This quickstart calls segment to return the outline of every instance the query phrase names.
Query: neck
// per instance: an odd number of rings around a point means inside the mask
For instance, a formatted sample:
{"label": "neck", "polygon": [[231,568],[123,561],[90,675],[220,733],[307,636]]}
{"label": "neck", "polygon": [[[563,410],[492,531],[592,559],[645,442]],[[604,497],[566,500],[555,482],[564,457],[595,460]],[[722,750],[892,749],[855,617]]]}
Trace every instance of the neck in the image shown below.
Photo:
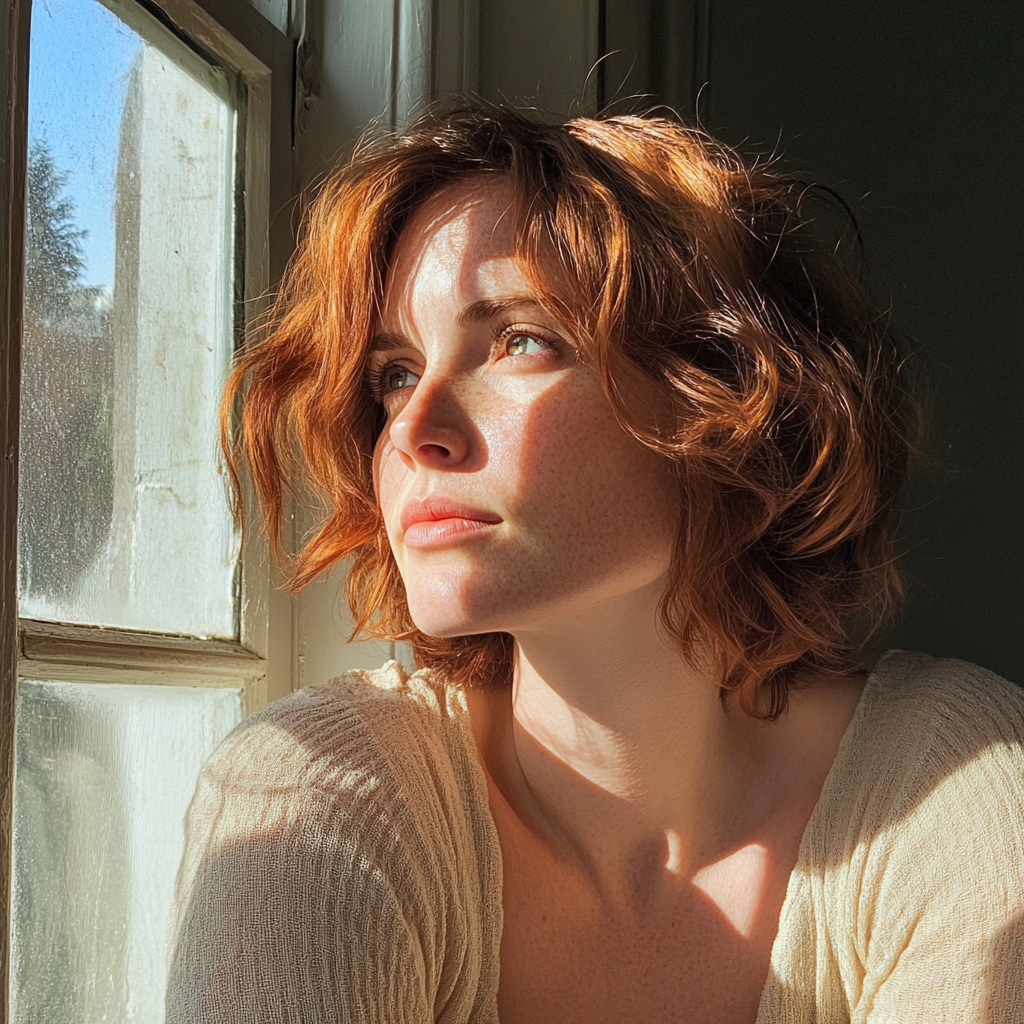
{"label": "neck", "polygon": [[555,851],[576,861],[604,890],[668,872],[690,877],[745,837],[737,834],[737,823],[748,819],[764,757],[768,727],[720,701],[715,675],[709,668],[687,662],[657,628],[657,607],[662,581],[644,590],[591,608],[576,622],[551,622],[516,633],[518,652],[512,695],[497,735],[488,745],[498,751],[491,772],[515,813]]}

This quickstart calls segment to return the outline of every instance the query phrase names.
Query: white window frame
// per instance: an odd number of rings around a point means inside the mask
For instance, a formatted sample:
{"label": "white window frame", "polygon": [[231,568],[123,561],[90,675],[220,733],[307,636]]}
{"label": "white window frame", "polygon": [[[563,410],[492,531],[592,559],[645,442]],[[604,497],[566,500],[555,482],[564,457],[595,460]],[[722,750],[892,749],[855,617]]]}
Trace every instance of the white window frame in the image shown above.
{"label": "white window frame", "polygon": [[[241,691],[243,715],[292,690],[292,602],[275,587],[266,542],[259,530],[246,535],[241,552],[239,636],[237,643],[17,619],[17,513],[19,404],[24,256],[30,0],[0,0],[0,152],[0,275],[0,398],[4,408],[0,417],[0,663],[0,908],[0,1019],[9,1019],[11,851],[16,686],[19,677],[84,682],[232,687]],[[238,78],[240,194],[236,191],[244,314],[246,323],[259,314],[292,249],[290,203],[295,191],[292,152],[294,45],[244,0],[110,0],[119,10],[134,5],[151,14]]]}

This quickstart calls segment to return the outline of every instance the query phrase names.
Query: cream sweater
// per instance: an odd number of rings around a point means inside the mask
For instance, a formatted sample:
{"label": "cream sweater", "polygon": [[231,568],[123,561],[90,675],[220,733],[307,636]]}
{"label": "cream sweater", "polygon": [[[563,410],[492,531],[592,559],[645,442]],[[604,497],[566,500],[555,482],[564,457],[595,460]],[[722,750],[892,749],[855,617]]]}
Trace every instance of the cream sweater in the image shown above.
{"label": "cream sweater", "polygon": [[[502,914],[501,854],[462,693],[421,672],[409,676],[393,661],[374,673],[352,672],[325,686],[300,691],[247,719],[227,738],[203,770],[187,819],[187,845],[180,871],[170,970],[167,1024],[495,1024]],[[965,663],[895,652],[882,659],[869,678],[804,835],[784,903],[757,1024],[1024,1022],[1024,693],[990,673]]]}

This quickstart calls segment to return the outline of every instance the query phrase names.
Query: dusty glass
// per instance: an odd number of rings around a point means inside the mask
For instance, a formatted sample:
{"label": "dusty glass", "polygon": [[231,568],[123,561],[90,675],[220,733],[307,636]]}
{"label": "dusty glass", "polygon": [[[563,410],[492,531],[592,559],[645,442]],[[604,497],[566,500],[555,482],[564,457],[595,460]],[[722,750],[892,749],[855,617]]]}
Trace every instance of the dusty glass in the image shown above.
{"label": "dusty glass", "polygon": [[19,609],[23,617],[228,639],[237,635],[236,594],[237,538],[230,521],[216,455],[217,407],[234,336],[236,115],[230,79],[139,8],[93,0],[50,0],[32,5],[28,198],[19,514]]}
{"label": "dusty glass", "polygon": [[11,992],[13,1024],[158,1024],[163,1021],[167,927],[175,877],[183,846],[182,818],[194,789],[199,768],[225,734],[241,719],[241,702],[238,690],[217,688],[21,681],[18,689],[14,797]]}

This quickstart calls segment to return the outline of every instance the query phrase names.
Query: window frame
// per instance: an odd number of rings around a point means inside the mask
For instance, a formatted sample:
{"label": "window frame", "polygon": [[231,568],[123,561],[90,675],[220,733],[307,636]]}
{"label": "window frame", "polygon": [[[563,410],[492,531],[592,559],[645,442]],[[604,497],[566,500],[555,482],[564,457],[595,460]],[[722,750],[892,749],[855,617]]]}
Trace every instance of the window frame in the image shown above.
{"label": "window frame", "polygon": [[[253,531],[242,540],[239,583],[239,635],[236,642],[18,619],[17,540],[19,429],[31,0],[0,0],[0,73],[5,103],[0,104],[0,267],[0,394],[4,411],[0,418],[0,667],[0,908],[0,1006],[9,1014],[15,703],[19,676],[80,682],[231,687],[241,690],[243,716],[293,689],[291,601],[275,588],[266,539]],[[244,326],[261,314],[292,250],[291,203],[294,195],[293,122],[294,45],[246,0],[101,0],[113,9],[143,9],[236,78],[239,119],[236,191],[236,247],[237,349]]]}

